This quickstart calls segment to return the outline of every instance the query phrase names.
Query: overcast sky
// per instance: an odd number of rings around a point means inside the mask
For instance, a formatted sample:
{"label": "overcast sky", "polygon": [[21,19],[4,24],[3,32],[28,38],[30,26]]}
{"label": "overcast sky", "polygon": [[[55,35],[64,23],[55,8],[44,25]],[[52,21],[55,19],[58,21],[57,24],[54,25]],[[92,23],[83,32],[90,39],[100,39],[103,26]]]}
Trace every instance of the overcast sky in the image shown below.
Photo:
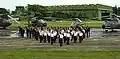
{"label": "overcast sky", "polygon": [[26,6],[28,4],[34,4],[47,5],[47,6],[50,5],[68,5],[81,4],[79,5],[84,4],[97,4],[97,3],[106,5],[115,6],[115,5],[120,6],[120,0],[1,0],[0,3],[0,8],[4,8],[12,10],[16,9],[15,8],[15,6]]}

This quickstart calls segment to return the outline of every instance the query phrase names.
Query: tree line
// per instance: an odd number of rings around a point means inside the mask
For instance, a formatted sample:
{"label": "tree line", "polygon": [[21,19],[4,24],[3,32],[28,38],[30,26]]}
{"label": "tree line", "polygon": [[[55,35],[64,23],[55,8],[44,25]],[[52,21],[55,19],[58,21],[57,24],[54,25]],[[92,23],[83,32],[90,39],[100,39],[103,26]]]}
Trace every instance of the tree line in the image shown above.
{"label": "tree line", "polygon": [[[39,18],[48,17],[63,18],[63,19],[76,18],[84,18],[89,19],[89,17],[85,14],[87,13],[83,11],[90,11],[92,13],[93,12],[94,14],[94,10],[98,10],[97,9],[96,5],[92,4],[88,5],[67,5],[53,6],[44,6],[36,4],[32,5],[28,4],[27,6],[16,6],[18,7],[14,10],[16,11],[12,11],[11,15],[17,16],[22,17],[20,16],[29,17],[35,17]],[[115,6],[114,8],[113,6],[113,12],[118,15],[120,15],[120,7]],[[95,13],[94,17],[96,15]]]}

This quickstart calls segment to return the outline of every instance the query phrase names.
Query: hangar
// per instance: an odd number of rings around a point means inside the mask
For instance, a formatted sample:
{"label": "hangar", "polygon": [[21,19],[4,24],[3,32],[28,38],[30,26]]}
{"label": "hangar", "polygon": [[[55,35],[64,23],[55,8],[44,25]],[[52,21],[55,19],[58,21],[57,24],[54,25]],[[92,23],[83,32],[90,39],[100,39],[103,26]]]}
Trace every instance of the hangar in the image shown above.
{"label": "hangar", "polygon": [[56,11],[60,11],[64,13],[64,12],[73,13],[75,12],[79,14],[79,13],[83,14],[78,16],[87,17],[89,19],[96,19],[101,20],[101,17],[104,16],[111,15],[113,12],[112,6],[105,5],[99,4],[92,4],[86,5],[88,4],[85,4],[81,5],[64,5],[50,6],[44,6],[48,9],[48,13],[49,11],[50,13]]}

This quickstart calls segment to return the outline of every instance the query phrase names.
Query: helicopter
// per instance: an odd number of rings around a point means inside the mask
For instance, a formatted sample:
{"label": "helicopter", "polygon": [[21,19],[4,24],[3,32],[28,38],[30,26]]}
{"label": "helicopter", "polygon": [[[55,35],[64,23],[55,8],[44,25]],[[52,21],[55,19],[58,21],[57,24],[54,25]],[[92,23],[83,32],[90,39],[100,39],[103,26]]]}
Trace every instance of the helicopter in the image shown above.
{"label": "helicopter", "polygon": [[83,27],[83,21],[81,19],[77,18],[73,18],[74,21],[71,23],[71,27],[75,29],[79,29],[83,34],[84,36],[85,34],[85,27]]}
{"label": "helicopter", "polygon": [[4,14],[0,14],[0,27],[4,28],[2,29],[7,29],[5,28],[13,24],[12,23],[11,21],[14,21],[20,24],[18,21],[15,21],[17,20],[13,18],[9,15]]}
{"label": "helicopter", "polygon": [[76,20],[71,23],[71,27],[75,28],[78,27],[80,26],[78,25],[82,26],[83,25],[81,20],[79,18],[75,18],[72,20]]}
{"label": "helicopter", "polygon": [[102,24],[102,28],[106,30],[104,31],[108,31],[109,29],[113,31],[115,29],[120,29],[120,16],[113,14],[114,15],[104,16],[103,15],[102,20],[105,22]]}
{"label": "helicopter", "polygon": [[47,24],[43,19],[39,19],[36,17],[35,17],[31,19],[31,24],[34,28],[36,26],[39,27],[46,27],[47,25]]}

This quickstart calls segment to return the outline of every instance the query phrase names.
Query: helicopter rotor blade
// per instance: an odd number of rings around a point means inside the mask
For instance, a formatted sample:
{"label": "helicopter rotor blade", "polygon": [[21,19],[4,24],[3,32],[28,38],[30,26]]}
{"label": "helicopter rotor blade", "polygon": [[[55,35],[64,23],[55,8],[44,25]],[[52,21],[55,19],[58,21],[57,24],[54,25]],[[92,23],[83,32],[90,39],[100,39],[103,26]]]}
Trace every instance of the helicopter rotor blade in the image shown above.
{"label": "helicopter rotor blade", "polygon": [[7,16],[11,19],[10,20],[14,21],[19,24],[21,23],[17,21],[18,20],[14,18],[9,15]]}
{"label": "helicopter rotor blade", "polygon": [[78,18],[74,18],[77,20],[81,23],[83,22]]}

